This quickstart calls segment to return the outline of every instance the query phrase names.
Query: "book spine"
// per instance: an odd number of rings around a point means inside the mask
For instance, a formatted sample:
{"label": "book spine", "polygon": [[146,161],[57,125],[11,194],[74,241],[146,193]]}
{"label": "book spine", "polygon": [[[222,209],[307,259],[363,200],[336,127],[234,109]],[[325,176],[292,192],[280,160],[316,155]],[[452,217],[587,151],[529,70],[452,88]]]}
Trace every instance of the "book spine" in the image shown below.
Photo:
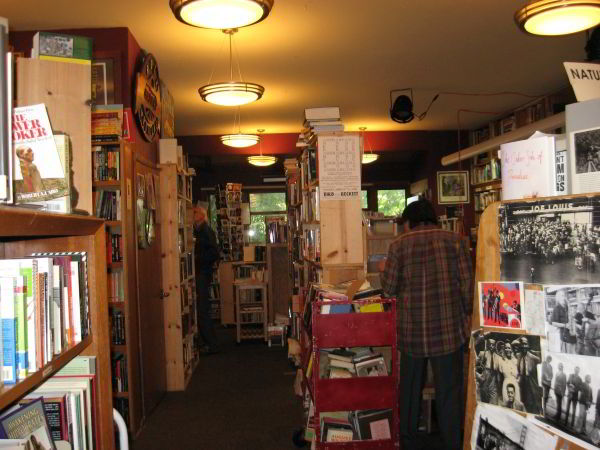
{"label": "book spine", "polygon": [[15,384],[17,380],[16,349],[16,323],[15,310],[14,293],[16,281],[13,277],[0,277],[0,297],[3,299],[0,302],[0,310],[2,319],[2,337],[3,353],[2,376],[4,384]]}
{"label": "book spine", "polygon": [[[36,318],[38,314],[37,307],[37,262],[32,259],[31,267],[26,269],[27,284],[26,289],[26,302],[27,328],[26,343],[28,351],[28,373],[33,373],[38,369],[37,358],[37,352],[38,352],[36,336],[40,336],[36,332]],[[22,268],[22,274],[25,269]]]}
{"label": "book spine", "polygon": [[25,278],[21,276],[16,277],[16,282],[14,292],[14,306],[16,322],[16,354],[17,376],[17,381],[24,380],[28,374],[28,366],[27,335],[26,301],[25,296],[26,283],[24,282]]}
{"label": "book spine", "polygon": [[62,349],[62,325],[61,304],[63,300],[63,290],[62,266],[58,265],[53,265],[53,303],[51,307],[52,320],[51,323],[53,339],[52,346],[53,344],[53,350],[52,355],[57,355],[61,353]]}
{"label": "book spine", "polygon": [[76,261],[71,261],[71,275],[73,299],[72,306],[72,329],[71,342],[76,343],[82,341],[81,328],[81,308],[80,304],[81,300],[80,296],[79,279],[79,263]]}

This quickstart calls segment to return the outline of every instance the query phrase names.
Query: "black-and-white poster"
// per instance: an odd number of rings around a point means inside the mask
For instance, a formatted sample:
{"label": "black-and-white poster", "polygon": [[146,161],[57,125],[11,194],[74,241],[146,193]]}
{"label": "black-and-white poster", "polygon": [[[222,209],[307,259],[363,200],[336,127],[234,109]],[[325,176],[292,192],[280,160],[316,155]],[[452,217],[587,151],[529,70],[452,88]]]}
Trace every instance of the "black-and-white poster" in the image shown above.
{"label": "black-and-white poster", "polygon": [[561,284],[566,283],[600,283],[599,253],[600,241],[600,196],[512,203],[502,205],[499,209],[499,231],[501,262],[501,280],[519,280],[531,283]]}
{"label": "black-and-white poster", "polygon": [[539,336],[531,336],[520,334],[476,331],[473,335],[476,360],[475,369],[476,393],[478,401],[533,414],[540,414],[542,410],[542,389],[538,379],[539,366],[542,360]]}
{"label": "black-and-white poster", "polygon": [[549,351],[570,354],[582,355],[595,357],[600,355],[600,284],[588,284],[584,285],[544,285],[544,292],[546,311],[546,326],[547,346]]}
{"label": "black-and-white poster", "polygon": [[596,446],[600,443],[600,359],[582,356],[548,352],[544,352],[544,360],[540,376],[540,382],[543,387],[543,395],[544,415],[535,417],[539,420],[583,441]]}
{"label": "black-and-white poster", "polygon": [[479,403],[476,408],[471,437],[471,449],[476,450],[501,449],[514,450],[547,450],[556,448],[557,438],[536,426],[519,414],[496,407]]}

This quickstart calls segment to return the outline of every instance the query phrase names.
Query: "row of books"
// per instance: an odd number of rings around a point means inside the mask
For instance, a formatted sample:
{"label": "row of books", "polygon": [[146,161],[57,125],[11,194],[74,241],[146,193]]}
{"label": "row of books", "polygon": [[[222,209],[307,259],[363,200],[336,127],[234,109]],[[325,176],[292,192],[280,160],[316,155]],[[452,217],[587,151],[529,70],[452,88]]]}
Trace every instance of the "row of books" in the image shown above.
{"label": "row of books", "polygon": [[87,269],[87,254],[83,252],[65,252],[61,253],[37,253],[20,258],[0,260],[0,306],[2,321],[2,382],[9,384],[17,383],[41,368],[64,350],[82,340],[89,332]]}
{"label": "row of books", "polygon": [[114,191],[100,190],[96,192],[96,202],[95,206],[96,216],[103,219],[115,221],[116,220],[121,220],[121,195],[120,191]]}
{"label": "row of books", "polygon": [[266,223],[267,241],[272,244],[279,243],[287,243],[287,238],[288,228],[286,219],[283,217],[267,217],[265,219]]}
{"label": "row of books", "polygon": [[123,104],[114,104],[112,105],[94,105],[91,114],[91,137],[92,143],[111,142],[118,142],[121,138],[123,131]]}
{"label": "row of books", "polygon": [[491,158],[486,164],[482,165],[472,166],[470,172],[471,180],[471,184],[478,184],[491,181],[497,180],[501,178],[501,167],[500,160],[496,158]]}
{"label": "row of books", "polygon": [[34,448],[55,449],[91,450],[99,447],[97,443],[95,408],[96,396],[95,357],[78,356],[70,362],[54,376],[20,399],[17,403],[3,411],[0,417],[0,444],[1,448],[27,449]]}
{"label": "row of books", "polygon": [[474,208],[475,212],[481,212],[490,204],[497,201],[501,201],[501,189],[491,189],[493,190],[488,190],[474,193]]}
{"label": "row of books", "polygon": [[313,226],[309,227],[304,227],[302,237],[302,257],[306,260],[316,262],[320,262],[320,251],[321,247],[320,238],[320,228],[317,226]]}
{"label": "row of books", "polygon": [[124,292],[124,275],[122,270],[110,271],[107,275],[108,287],[108,298],[110,302],[123,302],[125,297]]}
{"label": "row of books", "polygon": [[112,232],[108,230],[106,232],[106,241],[107,257],[107,261],[112,262],[119,262],[123,261],[123,240],[121,234]]}
{"label": "row of books", "polygon": [[112,354],[111,361],[112,385],[114,392],[128,392],[128,378],[127,357],[120,352],[116,352]]}
{"label": "row of books", "polygon": [[315,148],[310,147],[304,150],[300,159],[300,171],[301,189],[303,190],[307,189],[310,185],[315,183],[318,181],[317,174],[317,157]]}
{"label": "row of books", "polygon": [[320,220],[320,209],[319,188],[317,185],[315,188],[303,193],[303,201],[300,208],[301,220],[303,222],[315,222]]}
{"label": "row of books", "polygon": [[236,280],[249,279],[260,281],[266,281],[268,273],[264,267],[259,267],[255,265],[239,265],[234,267],[234,277]]}
{"label": "row of books", "polygon": [[342,442],[391,439],[392,435],[393,419],[393,414],[391,408],[383,409],[376,409],[349,411],[321,412],[318,418],[315,417],[314,406],[311,400],[309,408],[307,425],[305,431],[305,440],[310,441],[315,441],[315,429],[318,423],[320,431],[320,435],[319,442]]}
{"label": "row of books", "polygon": [[111,344],[116,345],[126,345],[125,320],[123,311],[119,308],[112,308],[112,306],[109,310],[109,314],[111,326]]}
{"label": "row of books", "polygon": [[113,147],[93,146],[92,151],[93,177],[94,181],[109,181],[113,180],[115,181],[120,180],[120,152],[119,147]]}

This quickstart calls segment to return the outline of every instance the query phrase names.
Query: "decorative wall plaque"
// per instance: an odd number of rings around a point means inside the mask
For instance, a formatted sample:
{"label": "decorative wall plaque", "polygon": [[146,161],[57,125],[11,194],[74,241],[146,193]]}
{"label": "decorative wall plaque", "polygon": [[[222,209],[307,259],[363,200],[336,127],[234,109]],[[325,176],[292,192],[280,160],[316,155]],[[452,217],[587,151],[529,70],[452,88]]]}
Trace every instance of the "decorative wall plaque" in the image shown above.
{"label": "decorative wall plaque", "polygon": [[136,76],[135,113],[144,138],[150,142],[160,136],[161,120],[161,104],[160,81],[157,62],[153,55],[149,53],[144,53],[142,65]]}

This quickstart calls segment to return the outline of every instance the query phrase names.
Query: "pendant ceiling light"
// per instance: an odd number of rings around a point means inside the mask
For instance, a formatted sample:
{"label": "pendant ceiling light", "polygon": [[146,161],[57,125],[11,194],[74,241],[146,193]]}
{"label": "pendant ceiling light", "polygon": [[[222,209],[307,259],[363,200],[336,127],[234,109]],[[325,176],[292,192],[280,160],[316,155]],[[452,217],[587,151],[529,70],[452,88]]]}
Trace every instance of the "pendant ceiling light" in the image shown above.
{"label": "pendant ceiling light", "polygon": [[537,0],[530,2],[515,13],[515,20],[520,28],[524,31],[531,34],[548,36],[572,34],[594,27],[600,23],[600,0]]}
{"label": "pendant ceiling light", "polygon": [[[253,102],[261,98],[264,92],[264,87],[258,84],[241,81],[233,81],[232,50],[232,36],[238,29],[228,29],[222,31],[229,35],[229,51],[230,73],[230,82],[224,82],[210,83],[201,87],[198,91],[202,99],[207,102],[223,106],[237,106]],[[238,71],[240,79],[242,79],[240,70],[238,61]]]}
{"label": "pendant ceiling light", "polygon": [[234,134],[230,134],[221,136],[220,139],[223,144],[231,147],[240,148],[249,147],[258,143],[260,139],[258,135],[252,134],[245,134],[241,133],[241,120],[240,107],[234,117],[234,130],[237,122],[238,132]]}
{"label": "pendant ceiling light", "polygon": [[274,0],[170,0],[170,6],[176,18],[183,23],[196,27],[218,29],[223,29],[240,28],[257,23],[265,19],[270,12],[273,6]]}
{"label": "pendant ceiling light", "polygon": [[[372,150],[368,144],[368,141],[365,132],[367,128],[365,127],[359,127],[359,130],[362,132],[363,136],[363,142],[366,142],[369,149],[369,153],[368,153],[363,150],[362,160],[362,164],[369,164],[377,160],[379,156],[379,155],[372,152]],[[363,146],[364,148],[364,143]]]}
{"label": "pendant ceiling light", "polygon": [[[263,167],[273,165],[278,159],[274,156],[262,155],[262,145],[259,140],[260,155],[249,156],[247,159],[250,164],[256,166]],[[257,130],[260,134],[265,131],[264,129],[259,129]]]}

